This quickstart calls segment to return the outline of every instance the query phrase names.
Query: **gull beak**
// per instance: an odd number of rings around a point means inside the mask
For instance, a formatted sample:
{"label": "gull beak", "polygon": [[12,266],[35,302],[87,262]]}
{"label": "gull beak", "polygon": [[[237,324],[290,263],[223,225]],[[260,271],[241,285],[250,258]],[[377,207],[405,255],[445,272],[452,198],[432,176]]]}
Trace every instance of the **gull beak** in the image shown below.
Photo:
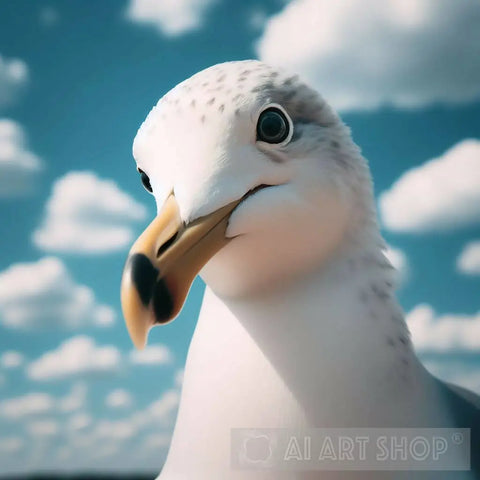
{"label": "gull beak", "polygon": [[230,214],[245,197],[235,201],[186,225],[182,222],[175,197],[172,193],[167,199],[160,213],[139,237],[130,250],[124,270],[121,285],[121,304],[129,334],[135,346],[140,349],[144,348],[150,328],[157,324],[164,324],[174,319],[182,308],[194,278],[212,256],[230,241],[225,235]]}

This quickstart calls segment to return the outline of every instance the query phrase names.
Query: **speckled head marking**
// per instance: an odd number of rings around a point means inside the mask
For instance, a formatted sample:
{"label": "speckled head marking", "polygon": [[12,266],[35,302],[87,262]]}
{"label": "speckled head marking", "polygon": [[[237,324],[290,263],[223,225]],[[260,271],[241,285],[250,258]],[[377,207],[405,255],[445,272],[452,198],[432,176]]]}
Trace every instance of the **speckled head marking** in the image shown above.
{"label": "speckled head marking", "polygon": [[321,126],[329,126],[336,122],[337,118],[318,93],[304,83],[296,76],[292,76],[287,73],[279,71],[261,62],[249,60],[216,65],[198,73],[178,85],[164,96],[148,116],[144,125],[145,129],[161,114],[169,115],[182,112],[189,113],[195,108],[197,112],[197,118],[204,124],[215,106],[217,111],[226,115],[238,114],[241,109],[249,108],[254,103],[260,104],[277,103],[282,105],[287,111],[296,125],[313,122]]}
{"label": "speckled head marking", "polygon": [[[160,99],[141,126],[134,142],[134,155],[139,168],[148,175],[159,211],[172,191],[177,201],[181,218],[187,224],[240,198],[260,185],[276,186],[278,194],[266,190],[256,194],[236,208],[229,220],[227,237],[244,237],[244,242],[232,242],[240,250],[247,249],[248,239],[257,237],[257,245],[263,245],[267,252],[262,259],[266,260],[271,253],[270,244],[275,236],[279,248],[285,248],[284,262],[278,260],[264,272],[274,277],[287,268],[287,260],[297,254],[296,269],[309,268],[341,244],[340,238],[358,242],[365,227],[368,232],[376,231],[372,190],[368,167],[350,136],[350,132],[320,94],[296,76],[257,61],[249,60],[216,65],[200,72],[179,84]],[[274,109],[286,122],[288,135],[279,142],[269,142],[259,136],[259,121],[268,109]],[[213,258],[203,270],[204,276],[214,270],[215,262]],[[232,255],[231,269],[237,264]],[[233,251],[230,245],[224,252]],[[319,231],[323,234],[318,242]],[[303,235],[294,234],[301,230]]]}

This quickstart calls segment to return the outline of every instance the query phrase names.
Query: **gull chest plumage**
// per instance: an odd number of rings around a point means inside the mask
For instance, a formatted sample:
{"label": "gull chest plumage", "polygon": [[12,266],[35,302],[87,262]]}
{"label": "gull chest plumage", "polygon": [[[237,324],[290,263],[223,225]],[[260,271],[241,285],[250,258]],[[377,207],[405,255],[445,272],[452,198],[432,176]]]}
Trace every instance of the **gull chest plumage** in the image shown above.
{"label": "gull chest plumage", "polygon": [[[197,74],[176,87],[158,102],[140,129],[134,143],[134,155],[145,186],[154,196],[160,213],[132,247],[122,281],[122,305],[131,337],[138,347],[144,346],[149,328],[172,320],[178,313],[198,272],[208,285],[187,359],[181,404],[168,458],[159,478],[163,480],[190,479],[297,479],[438,478],[475,479],[475,471],[450,473],[400,472],[309,472],[244,471],[231,469],[230,435],[233,428],[261,428],[468,427],[474,429],[473,441],[478,443],[479,412],[474,399],[467,400],[429,375],[414,355],[402,313],[394,297],[394,272],[383,254],[384,243],[377,226],[369,169],[341,120],[316,92],[294,78],[254,60],[218,65]],[[473,467],[479,462],[474,450]]]}

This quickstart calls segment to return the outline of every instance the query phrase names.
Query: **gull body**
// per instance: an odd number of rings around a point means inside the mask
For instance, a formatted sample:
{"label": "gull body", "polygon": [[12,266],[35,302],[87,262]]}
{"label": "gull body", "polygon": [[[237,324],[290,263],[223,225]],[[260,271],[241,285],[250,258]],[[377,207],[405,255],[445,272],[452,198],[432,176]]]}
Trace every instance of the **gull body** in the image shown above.
{"label": "gull body", "polygon": [[[292,472],[235,470],[231,468],[230,435],[233,428],[255,428],[472,427],[473,448],[478,448],[479,410],[474,396],[439,382],[424,369],[413,351],[403,314],[395,298],[395,273],[383,253],[385,245],[378,228],[368,166],[345,125],[319,94],[297,79],[255,60],[215,65],[180,84],[159,101],[140,128],[134,143],[134,157],[157,202],[161,219],[167,204],[176,222],[155,220],[133,248],[122,286],[122,300],[132,338],[141,346],[150,325],[170,320],[182,307],[193,273],[171,273],[180,255],[193,255],[194,246],[212,238],[213,222],[181,250],[191,224],[197,229],[217,212],[221,212],[214,225],[222,225],[222,241],[196,267],[207,285],[201,311],[188,354],[180,408],[168,457],[159,479],[164,480],[251,479],[477,479],[478,451],[473,449],[471,472]],[[265,141],[259,124],[265,111],[272,110],[285,121],[288,133],[280,142]],[[138,299],[141,269],[135,262],[139,255],[150,259],[158,276],[150,297]]]}

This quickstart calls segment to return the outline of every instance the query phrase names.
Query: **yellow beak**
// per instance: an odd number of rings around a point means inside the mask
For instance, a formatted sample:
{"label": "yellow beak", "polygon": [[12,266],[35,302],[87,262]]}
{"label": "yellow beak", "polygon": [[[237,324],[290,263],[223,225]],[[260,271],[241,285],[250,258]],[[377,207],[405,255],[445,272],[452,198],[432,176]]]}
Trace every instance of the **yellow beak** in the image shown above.
{"label": "yellow beak", "polygon": [[181,221],[178,204],[173,193],[167,199],[161,211],[133,245],[129,253],[123,274],[121,288],[121,303],[129,334],[135,346],[140,349],[144,348],[150,328],[157,324],[164,324],[174,319],[182,308],[194,278],[213,255],[230,241],[224,236],[230,214],[245,197],[235,201],[187,225]]}

